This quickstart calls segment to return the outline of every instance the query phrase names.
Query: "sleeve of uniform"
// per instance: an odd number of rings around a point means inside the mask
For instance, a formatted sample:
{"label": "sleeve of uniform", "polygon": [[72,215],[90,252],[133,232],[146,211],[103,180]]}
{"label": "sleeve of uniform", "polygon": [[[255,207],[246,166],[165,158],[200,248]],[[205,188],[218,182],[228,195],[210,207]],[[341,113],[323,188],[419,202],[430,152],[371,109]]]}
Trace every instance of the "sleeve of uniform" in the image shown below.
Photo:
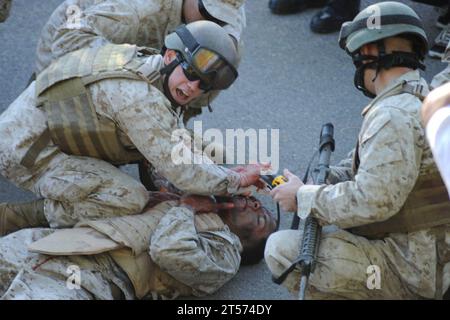
{"label": "sleeve of uniform", "polygon": [[340,163],[336,166],[330,166],[330,172],[328,178],[328,183],[331,184],[336,184],[340,182],[351,181],[354,177],[352,166],[353,162],[353,158],[354,150],[349,153],[349,154],[347,158],[339,162]]}
{"label": "sleeve of uniform", "polygon": [[383,108],[377,108],[371,116],[372,121],[367,124],[360,136],[360,166],[354,180],[340,183],[330,186],[304,186],[297,191],[298,209],[298,215],[303,216],[310,212],[324,224],[334,224],[342,228],[352,227],[386,220],[399,211],[413,188],[419,173],[422,151],[417,145],[414,127],[420,126],[419,123],[399,110]]}
{"label": "sleeve of uniform", "polygon": [[89,7],[84,10],[74,9],[73,12],[68,12],[69,16],[63,26],[56,30],[54,38],[51,47],[53,58],[57,58],[69,52],[86,47],[95,47],[103,45],[110,42],[115,43],[128,43],[134,40],[138,31],[139,25],[139,16],[135,10],[128,1],[118,0],[102,1]]}
{"label": "sleeve of uniform", "polygon": [[239,50],[242,50],[242,35],[247,25],[246,21],[245,4],[243,4],[240,8],[236,17],[236,20],[234,24],[228,24],[224,26],[225,32],[226,30],[229,34],[235,38],[238,44]]}
{"label": "sleeve of uniform", "polygon": [[[189,144],[193,142],[187,130],[178,128],[177,118],[172,113],[168,102],[157,89],[151,86],[147,86],[148,93],[137,101],[130,92],[124,93],[130,95],[129,103],[123,105],[112,103],[116,108],[116,119],[119,123],[119,127],[126,133],[136,147],[155,168],[162,175],[182,191],[190,193],[209,195],[219,195],[227,193],[236,193],[239,187],[240,177],[237,173],[223,167],[214,164],[211,159],[202,155],[201,150],[193,153]],[[130,90],[137,90],[135,86],[130,86]]]}
{"label": "sleeve of uniform", "polygon": [[181,207],[175,207],[168,212],[159,223],[151,239],[150,246],[150,254],[154,262],[163,270],[179,281],[191,287],[198,296],[213,293],[234,277],[239,268],[241,244],[238,238],[225,226],[223,230],[207,233],[197,233],[194,222],[194,214],[191,210]]}

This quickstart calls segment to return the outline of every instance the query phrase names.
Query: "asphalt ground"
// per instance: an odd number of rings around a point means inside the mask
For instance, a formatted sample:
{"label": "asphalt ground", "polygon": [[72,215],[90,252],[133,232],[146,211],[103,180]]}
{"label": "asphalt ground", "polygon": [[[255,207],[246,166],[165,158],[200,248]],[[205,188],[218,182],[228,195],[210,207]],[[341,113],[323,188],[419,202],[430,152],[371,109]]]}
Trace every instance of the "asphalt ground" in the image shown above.
{"label": "asphalt ground", "polygon": [[[227,129],[269,129],[279,129],[280,169],[288,168],[295,173],[303,175],[310,157],[317,148],[320,129],[324,123],[332,122],[335,127],[336,150],[331,161],[335,163],[345,156],[354,146],[362,119],[361,110],[370,101],[353,87],[354,68],[350,59],[337,45],[338,34],[322,35],[313,34],[309,29],[310,19],[317,10],[309,10],[302,13],[284,16],[272,15],[267,6],[268,0],[248,0],[246,6],[248,25],[244,35],[245,47],[242,63],[239,70],[240,76],[232,88],[223,93],[212,103],[214,113],[205,112],[195,120],[203,120],[203,129],[218,128],[223,132]],[[34,68],[35,49],[41,28],[61,0],[14,0],[10,18],[0,26],[0,113],[23,91]],[[255,299],[295,299],[286,289],[272,283],[270,272],[262,261],[257,266],[243,267],[235,278],[227,284],[216,294],[206,299],[227,299],[232,300]],[[412,6],[424,21],[429,38],[433,41],[439,30],[433,26],[439,13],[433,7],[408,1],[400,1]],[[0,176],[0,201],[21,201],[32,199],[33,195],[14,186]],[[445,66],[439,60],[427,59],[425,76],[428,81]],[[284,213],[280,229],[288,229],[293,215]],[[137,169],[128,166],[125,170],[137,178]],[[264,204],[274,209],[273,205],[269,199],[262,197]],[[363,7],[378,1],[361,1]]]}

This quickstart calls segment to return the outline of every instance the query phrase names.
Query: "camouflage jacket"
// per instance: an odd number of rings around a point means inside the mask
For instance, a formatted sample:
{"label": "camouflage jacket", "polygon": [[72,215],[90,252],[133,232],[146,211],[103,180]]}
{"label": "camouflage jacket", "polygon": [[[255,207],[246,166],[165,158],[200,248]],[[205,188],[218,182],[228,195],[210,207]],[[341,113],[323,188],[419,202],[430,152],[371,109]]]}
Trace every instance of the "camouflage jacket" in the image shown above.
{"label": "camouflage jacket", "polygon": [[[211,159],[204,155],[201,150],[194,149],[194,153],[189,145],[192,141],[188,131],[184,130],[183,124],[176,111],[161,91],[143,81],[118,80],[113,79],[101,81],[90,86],[92,97],[97,113],[114,121],[129,140],[132,145],[137,148],[159,173],[184,192],[206,195],[218,195],[227,193],[234,193],[238,190],[240,179],[238,173],[214,164]],[[160,79],[159,87],[162,86]]]}
{"label": "camouflage jacket", "polygon": [[[424,130],[421,126],[419,112],[422,103],[417,97],[406,93],[389,96],[389,92],[402,81],[418,81],[426,87],[426,83],[417,70],[403,75],[388,85],[378,97],[363,110],[364,118],[359,136],[358,150],[360,162],[357,171],[354,164],[354,159],[346,159],[337,167],[332,167],[330,180],[337,184],[331,185],[313,186],[309,185],[301,187],[297,192],[298,214],[305,217],[309,212],[323,224],[333,224],[344,229],[386,220],[399,212],[413,188],[419,175],[426,174],[434,165],[431,152],[425,138]],[[429,229],[405,234],[392,234],[382,240],[390,244],[395,254],[389,257],[399,274],[412,290],[426,297],[433,297],[435,293],[437,256],[437,237]],[[402,274],[402,267],[405,263],[415,265],[417,270],[417,274]],[[450,228],[447,228],[447,236],[450,236]]]}
{"label": "camouflage jacket", "polygon": [[[175,201],[165,201],[150,209],[141,215],[146,222],[146,227],[141,227],[137,238],[144,242],[143,247],[157,266],[151,275],[156,283],[149,293],[149,298],[173,299],[179,296],[202,296],[213,293],[234,277],[239,268],[242,246],[238,237],[231,232],[226,224],[218,223],[216,229],[203,232],[197,215],[185,207],[179,207]],[[27,280],[33,282],[27,289],[40,288],[39,292],[31,292],[30,297],[36,299],[65,299],[67,290],[63,281],[61,290],[54,286],[49,291],[47,277],[55,277],[59,279],[67,279],[67,265],[78,265],[83,275],[82,288],[98,299],[113,299],[109,283],[114,283],[121,289],[126,299],[135,299],[136,295],[126,273],[113,262],[112,252],[92,255],[73,255],[55,256],[50,260],[47,255],[38,254],[28,251],[28,246],[48,236],[55,236],[57,232],[64,233],[65,229],[58,231],[48,229],[30,229],[19,231],[0,240],[0,276],[4,290],[0,289],[0,298],[9,298],[1,295],[8,287],[13,288],[22,283],[21,274],[30,270]],[[59,242],[72,240],[65,238],[51,245],[52,250],[57,250]],[[213,221],[220,218],[214,213],[200,215],[207,216]],[[103,277],[89,275],[90,274],[99,274]],[[36,264],[40,266],[31,271]],[[143,272],[152,272],[149,270],[139,270]],[[131,219],[140,219],[138,215]],[[117,219],[126,220],[126,216]],[[98,226],[103,221],[96,221]],[[63,246],[62,252],[68,247]],[[11,278],[11,272],[16,276]],[[111,219],[112,223],[117,220]]]}
{"label": "camouflage jacket", "polygon": [[[182,23],[182,10],[183,0],[135,0],[131,1],[123,0],[66,0],[55,10],[43,29],[38,43],[37,52],[36,70],[38,74],[49,65],[52,61],[66,53],[85,47],[101,46],[107,42],[119,44],[126,43],[159,49],[163,46],[165,37]],[[226,25],[225,29],[239,41],[245,25],[245,14],[243,6],[240,11],[241,16],[239,20],[240,24],[236,26]]]}

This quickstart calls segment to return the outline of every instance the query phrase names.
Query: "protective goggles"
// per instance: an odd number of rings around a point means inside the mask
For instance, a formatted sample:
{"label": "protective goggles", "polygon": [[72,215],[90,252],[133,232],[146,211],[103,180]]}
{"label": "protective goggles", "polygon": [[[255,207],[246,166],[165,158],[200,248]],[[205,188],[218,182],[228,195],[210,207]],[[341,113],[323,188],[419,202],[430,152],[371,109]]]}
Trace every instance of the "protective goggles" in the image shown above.
{"label": "protective goggles", "polygon": [[184,73],[190,81],[201,80],[201,89],[205,91],[214,90],[223,90],[228,88],[238,78],[238,71],[231,65],[219,54],[207,48],[201,47],[194,38],[190,32],[185,26],[181,26],[176,31],[186,48],[182,55],[178,57]]}

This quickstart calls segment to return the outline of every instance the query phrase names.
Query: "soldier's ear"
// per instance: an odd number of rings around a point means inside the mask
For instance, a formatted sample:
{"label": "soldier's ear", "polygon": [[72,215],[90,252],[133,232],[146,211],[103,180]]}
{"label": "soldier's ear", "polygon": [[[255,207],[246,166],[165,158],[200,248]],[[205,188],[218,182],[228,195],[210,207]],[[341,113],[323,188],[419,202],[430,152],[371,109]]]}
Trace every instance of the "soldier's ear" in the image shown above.
{"label": "soldier's ear", "polygon": [[164,61],[166,65],[169,65],[172,61],[176,59],[176,52],[173,50],[169,49],[165,51],[164,57]]}

